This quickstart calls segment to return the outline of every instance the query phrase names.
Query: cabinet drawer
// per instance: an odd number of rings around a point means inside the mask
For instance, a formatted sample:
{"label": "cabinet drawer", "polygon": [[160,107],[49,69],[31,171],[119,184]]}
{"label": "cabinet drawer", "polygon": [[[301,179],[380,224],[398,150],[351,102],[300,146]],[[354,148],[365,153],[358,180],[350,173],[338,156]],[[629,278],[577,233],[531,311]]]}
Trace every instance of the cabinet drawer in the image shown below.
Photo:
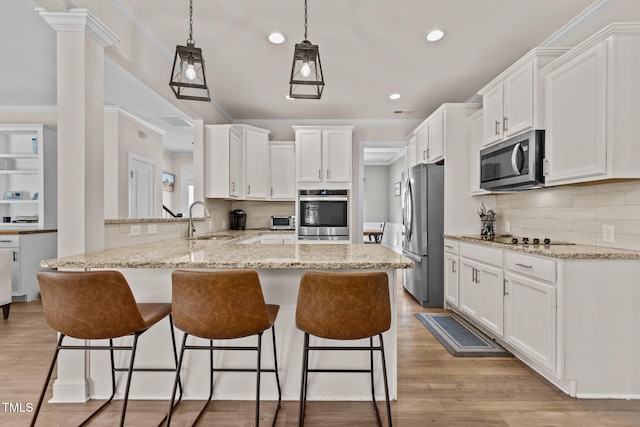
{"label": "cabinet drawer", "polygon": [[506,256],[506,269],[546,281],[552,283],[556,283],[556,262],[553,260],[535,257],[513,252],[507,251]]}
{"label": "cabinet drawer", "polygon": [[458,254],[459,252],[459,242],[455,240],[445,239],[444,240],[444,250],[445,252]]}
{"label": "cabinet drawer", "polygon": [[18,247],[19,243],[19,236],[17,235],[0,235],[0,248]]}
{"label": "cabinet drawer", "polygon": [[461,256],[481,262],[500,267],[504,266],[503,258],[503,254],[502,250],[490,248],[484,246],[461,243],[459,246],[459,251]]}

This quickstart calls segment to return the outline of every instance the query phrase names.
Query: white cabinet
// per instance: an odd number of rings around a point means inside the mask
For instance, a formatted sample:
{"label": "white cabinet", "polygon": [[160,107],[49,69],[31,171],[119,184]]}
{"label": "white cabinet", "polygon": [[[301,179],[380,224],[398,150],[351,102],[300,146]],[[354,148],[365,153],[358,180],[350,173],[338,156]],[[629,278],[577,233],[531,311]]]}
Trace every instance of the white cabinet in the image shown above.
{"label": "white cabinet", "polygon": [[246,125],[206,125],[204,151],[205,156],[204,179],[204,196],[208,198],[266,199],[270,191],[268,153],[269,155],[268,137],[269,131]]}
{"label": "white cabinet", "polygon": [[0,229],[55,229],[57,225],[57,159],[56,132],[41,125],[0,125],[0,193],[4,196],[0,200],[0,215],[3,219],[0,225]]}
{"label": "white cabinet", "polygon": [[11,280],[12,284],[12,299],[15,301],[30,301],[38,298],[39,292],[39,286],[37,280],[37,273],[40,269],[39,263],[43,260],[57,257],[57,232],[22,232],[16,231],[17,234],[4,235],[0,236],[0,251],[8,251],[12,264]]}
{"label": "white cabinet", "polygon": [[269,145],[270,181],[271,186],[269,199],[274,200],[295,200],[295,191],[296,187],[295,176],[295,145],[293,141],[288,142],[279,142],[271,141]]}
{"label": "white cabinet", "polygon": [[350,185],[351,181],[351,167],[352,133],[353,127],[328,127],[315,128],[294,126],[297,180],[298,184],[307,188],[327,186],[332,187]]}
{"label": "white cabinet", "polygon": [[544,119],[543,110],[544,102],[540,69],[568,50],[564,48],[535,48],[528,53],[482,89],[478,93],[483,96],[483,111],[484,145],[492,144],[516,135],[528,129],[544,129]]}
{"label": "white cabinet", "polygon": [[545,185],[549,186],[612,179],[623,179],[640,178],[640,169],[637,165],[637,160],[640,156],[640,144],[636,143],[640,131],[640,83],[638,77],[640,73],[640,65],[636,59],[640,46],[640,24],[612,24],[555,61],[544,69],[547,102],[546,113],[547,128],[545,138]]}
{"label": "white cabinet", "polygon": [[445,131],[445,104],[443,104],[413,131],[409,137],[411,146],[411,139],[415,139],[416,153],[416,157],[410,165],[421,163],[435,163],[444,159]]}
{"label": "white cabinet", "polygon": [[483,110],[479,110],[470,116],[471,132],[469,164],[470,190],[471,195],[488,194],[486,190],[480,188],[480,151],[483,146]]}
{"label": "white cabinet", "polygon": [[459,262],[458,249],[459,245],[457,241],[446,239],[444,239],[444,257],[445,263],[444,270],[444,296],[446,304],[457,308],[459,304]]}
{"label": "white cabinet", "polygon": [[269,156],[268,136],[269,132],[265,130],[243,126],[243,142],[245,181],[245,199],[266,199],[270,192],[269,175],[269,163],[267,160]]}
{"label": "white cabinet", "polygon": [[503,256],[502,251],[496,249],[465,244],[460,244],[459,306],[461,311],[467,314],[498,336],[502,337],[504,329],[504,287]]}

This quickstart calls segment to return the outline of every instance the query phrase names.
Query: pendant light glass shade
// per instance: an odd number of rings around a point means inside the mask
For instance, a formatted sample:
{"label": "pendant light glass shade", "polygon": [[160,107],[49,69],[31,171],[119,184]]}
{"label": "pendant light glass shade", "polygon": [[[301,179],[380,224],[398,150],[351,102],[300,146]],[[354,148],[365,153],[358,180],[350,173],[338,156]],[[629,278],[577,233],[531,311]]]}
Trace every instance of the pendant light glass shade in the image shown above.
{"label": "pendant light glass shade", "polygon": [[195,42],[192,37],[192,0],[190,0],[189,11],[190,24],[189,25],[189,38],[186,46],[177,45],[173,65],[171,79],[169,84],[176,97],[180,99],[207,101],[211,100],[206,81],[205,67],[201,49],[195,47]]}
{"label": "pendant light glass shade", "polygon": [[325,85],[323,75],[318,46],[311,43],[307,38],[307,1],[305,0],[304,12],[305,28],[305,39],[300,43],[295,45],[294,55],[291,73],[289,96],[291,98],[314,99],[320,99]]}

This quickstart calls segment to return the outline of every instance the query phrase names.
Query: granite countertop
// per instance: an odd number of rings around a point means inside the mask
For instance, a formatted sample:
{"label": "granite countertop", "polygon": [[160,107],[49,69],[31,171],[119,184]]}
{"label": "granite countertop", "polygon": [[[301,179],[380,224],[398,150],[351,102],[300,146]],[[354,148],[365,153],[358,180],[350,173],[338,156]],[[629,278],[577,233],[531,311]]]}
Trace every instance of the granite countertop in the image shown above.
{"label": "granite countertop", "polygon": [[12,230],[6,229],[4,230],[0,230],[0,235],[15,235],[30,234],[49,233],[53,233],[58,231],[55,229],[49,229],[45,230],[41,229],[28,229],[24,230],[14,229]]}
{"label": "granite countertop", "polygon": [[536,255],[562,259],[640,259],[640,251],[577,244],[573,245],[516,245],[505,243],[500,243],[487,240],[479,240],[476,236],[453,235],[444,235],[445,238],[476,244],[488,246]]}
{"label": "granite countertop", "polygon": [[245,238],[268,233],[292,233],[292,231],[272,230],[252,230],[232,231],[228,230],[194,238],[179,238],[111,249],[100,252],[41,261],[40,266],[44,268],[233,268],[310,269],[394,269],[411,268],[415,265],[411,260],[381,245],[305,243],[283,244],[243,244],[239,242]]}

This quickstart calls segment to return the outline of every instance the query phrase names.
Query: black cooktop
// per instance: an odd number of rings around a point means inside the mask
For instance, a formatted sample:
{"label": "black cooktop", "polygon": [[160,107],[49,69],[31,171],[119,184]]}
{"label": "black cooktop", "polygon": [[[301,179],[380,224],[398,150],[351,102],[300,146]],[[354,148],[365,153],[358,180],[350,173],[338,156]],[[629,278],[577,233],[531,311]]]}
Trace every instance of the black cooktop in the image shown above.
{"label": "black cooktop", "polygon": [[532,238],[515,236],[507,235],[500,235],[496,236],[492,239],[490,239],[485,236],[477,235],[472,236],[467,236],[474,239],[481,240],[492,241],[496,243],[518,245],[574,245],[574,243],[555,241],[548,238]]}

